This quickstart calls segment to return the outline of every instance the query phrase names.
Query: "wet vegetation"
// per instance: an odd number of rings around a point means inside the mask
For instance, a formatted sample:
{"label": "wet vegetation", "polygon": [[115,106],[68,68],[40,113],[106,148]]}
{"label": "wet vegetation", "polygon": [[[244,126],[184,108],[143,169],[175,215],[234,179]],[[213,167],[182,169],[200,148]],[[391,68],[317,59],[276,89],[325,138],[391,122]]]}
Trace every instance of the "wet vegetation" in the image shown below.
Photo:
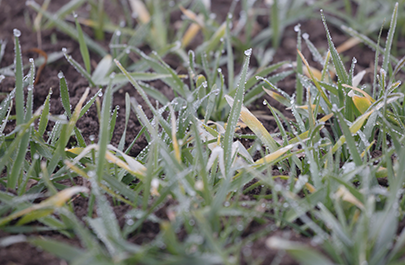
{"label": "wet vegetation", "polygon": [[[74,0],[56,4],[46,0],[41,3],[26,1],[24,22],[37,38],[57,46],[67,39],[77,45],[48,53],[37,47],[28,51],[21,48],[24,33],[15,27],[12,41],[0,40],[0,83],[2,100],[0,106],[0,258],[8,264],[30,264],[30,257],[15,262],[12,251],[24,252],[23,246],[33,246],[53,255],[52,263],[62,260],[73,264],[404,264],[405,247],[404,217],[405,143],[404,67],[405,57],[400,58],[404,41],[403,5],[389,1],[248,1]],[[349,58],[341,53],[358,46],[372,54],[372,68],[357,71],[359,58]],[[319,48],[300,24],[310,20],[319,22],[323,45]],[[294,58],[281,58],[286,40],[292,40]],[[332,38],[339,29],[347,36],[338,46]],[[53,68],[56,74],[51,77],[47,68]],[[26,54],[39,54],[35,60]]]}

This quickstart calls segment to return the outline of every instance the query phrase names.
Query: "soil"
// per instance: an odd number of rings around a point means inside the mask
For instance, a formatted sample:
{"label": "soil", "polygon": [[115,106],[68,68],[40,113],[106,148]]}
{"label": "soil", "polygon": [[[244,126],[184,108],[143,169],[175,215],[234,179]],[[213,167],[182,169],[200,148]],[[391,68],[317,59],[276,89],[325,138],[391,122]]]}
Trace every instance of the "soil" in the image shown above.
{"label": "soil", "polygon": [[[29,57],[37,57],[38,55],[28,51],[33,48],[39,48],[49,54],[67,48],[74,59],[82,63],[78,43],[63,33],[55,29],[41,31],[40,37],[42,41],[41,46],[37,41],[37,33],[32,30],[32,25],[27,25],[27,17],[32,21],[36,14],[25,5],[25,1],[5,0],[0,0],[0,40],[7,40],[7,46],[0,68],[10,65],[14,61],[13,29],[18,28],[21,32],[20,42],[23,52],[23,59],[26,64]],[[50,104],[52,114],[63,114],[63,108],[60,99],[59,82],[58,73],[62,71],[68,83],[71,105],[75,106],[88,86],[87,80],[78,73],[66,60],[63,58],[45,67],[34,89],[34,110],[40,107],[44,102],[51,87],[53,91]],[[275,235],[307,243],[311,240],[290,230],[276,232],[264,229],[273,223],[269,218],[268,223],[263,225],[252,223],[244,233],[244,237],[263,229],[268,235],[243,248],[242,259],[244,264],[249,264],[251,260],[262,260],[262,264],[270,264],[274,258],[278,258],[281,264],[298,264],[285,254],[269,250],[265,245],[265,238]],[[0,263],[9,265],[14,264],[65,264],[67,263],[26,243],[18,243],[5,248],[0,248]],[[111,144],[118,146],[125,124],[125,92],[144,104],[132,86],[127,84],[114,94],[113,106],[121,106]],[[345,58],[357,57],[356,73],[362,70],[368,71],[363,79],[372,80],[373,73],[374,52],[370,49],[361,45],[357,45],[343,54]],[[273,63],[285,60],[295,61],[296,55],[296,33],[291,25],[285,29],[281,44],[274,56]],[[324,28],[320,20],[301,21],[301,31],[310,33],[310,39],[319,49],[327,50],[327,45]],[[86,141],[90,143],[89,137],[94,135],[97,142],[98,128],[99,124],[95,105],[76,123]],[[139,244],[153,239],[159,232],[159,226],[151,222],[146,222],[139,233],[127,239],[130,241]],[[261,120],[266,128],[273,133],[276,127],[275,121],[268,118],[270,113],[261,98],[248,107],[255,112],[261,111],[266,114]],[[128,147],[140,130],[141,126],[135,115],[131,113],[127,130],[125,146]],[[229,9],[230,0],[212,1],[212,9],[218,22],[222,22]],[[80,219],[88,214],[88,202],[85,198],[77,196],[72,201],[74,212]],[[71,239],[57,233],[49,232],[39,232],[31,234],[45,236],[74,245],[80,245],[78,239]],[[296,81],[294,77],[288,77],[276,85],[288,93],[293,95]],[[114,211],[122,227],[125,220],[124,215],[131,208],[126,205],[115,204]],[[336,46],[341,44],[349,38],[338,29],[330,26],[331,33]],[[131,149],[130,156],[136,156],[148,143],[143,135]],[[155,82],[151,84],[170,99],[174,97],[173,91],[161,82]],[[0,85],[0,92],[10,92],[14,87],[14,78],[6,77]],[[113,10],[115,23],[123,16],[123,12],[109,1],[105,1],[106,9]],[[287,117],[291,117],[290,112],[267,95],[263,96],[270,104],[284,113]],[[164,59],[176,70],[184,69],[177,59],[170,56]],[[268,26],[267,16],[259,16],[256,31],[258,32]],[[308,49],[303,43],[303,53],[313,67],[320,68],[320,65],[314,62]],[[66,1],[51,1],[48,11],[54,12],[59,9]],[[176,201],[167,201],[159,211],[161,214],[160,218],[167,219],[166,209]],[[246,196],[249,201],[252,195],[263,194],[260,188],[255,188]],[[181,18],[181,12],[174,12],[170,18],[173,23]],[[104,41],[98,42],[107,49],[110,37],[107,33]],[[95,65],[101,58],[96,54],[91,52],[90,56]],[[15,125],[11,121],[6,128],[5,133],[12,131]],[[12,235],[0,230],[0,238]],[[94,31],[84,27],[85,32],[92,36]],[[97,92],[98,88],[91,88],[91,96]],[[235,14],[239,14],[240,7],[238,2]],[[51,121],[48,127],[49,132],[54,124]],[[252,66],[258,63],[253,58]],[[56,37],[57,43],[51,42]],[[350,59],[345,64],[349,67]],[[277,171],[272,173],[277,176]],[[38,1],[39,5],[44,1]]]}

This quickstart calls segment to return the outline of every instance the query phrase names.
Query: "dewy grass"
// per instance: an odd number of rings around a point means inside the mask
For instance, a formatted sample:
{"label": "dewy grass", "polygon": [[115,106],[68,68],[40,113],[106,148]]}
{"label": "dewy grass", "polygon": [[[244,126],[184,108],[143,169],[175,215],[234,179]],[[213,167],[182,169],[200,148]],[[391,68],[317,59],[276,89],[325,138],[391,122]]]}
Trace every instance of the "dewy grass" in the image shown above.
{"label": "dewy grass", "polygon": [[[58,73],[60,96],[64,114],[56,116],[51,112],[51,89],[39,110],[33,109],[35,70],[35,62],[30,59],[28,74],[24,75],[18,29],[15,33],[15,61],[14,68],[15,89],[0,103],[1,133],[8,126],[7,121],[16,119],[16,128],[6,135],[0,134],[0,169],[6,173],[0,180],[0,184],[16,192],[0,190],[0,228],[11,235],[0,239],[0,246],[8,246],[18,242],[28,242],[72,264],[236,264],[261,262],[252,250],[252,245],[267,248],[269,252],[287,253],[302,264],[403,264],[405,229],[396,234],[404,215],[403,185],[405,177],[404,95],[397,77],[405,60],[395,60],[390,53],[399,9],[394,9],[385,49],[378,49],[384,56],[381,72],[376,72],[376,94],[364,89],[363,75],[354,75],[355,62],[348,72],[327,28],[328,17],[322,14],[329,50],[324,58],[306,35],[302,36],[322,70],[316,70],[298,49],[296,69],[284,71],[285,62],[267,63],[257,68],[249,61],[262,52],[256,46],[241,52],[242,45],[236,38],[243,28],[249,33],[252,21],[231,28],[232,15],[219,23],[209,17],[210,7],[207,0],[194,4],[182,0],[182,5],[204,22],[200,29],[205,40],[193,51],[186,51],[165,23],[169,13],[162,11],[181,9],[163,1],[130,1],[133,10],[140,12],[136,29],[120,25],[122,31],[113,34],[109,52],[103,49],[81,31],[80,19],[75,20],[76,28],[63,19],[86,1],[74,1],[52,15],[30,0],[27,4],[45,17],[45,25],[57,27],[77,40],[84,63],[83,67],[65,53],[66,58],[88,81],[90,86],[102,88],[88,100],[89,87],[72,110],[68,82],[62,72]],[[271,42],[277,45],[285,28],[300,8],[306,12],[313,9],[294,0],[290,9],[281,1],[275,1],[272,9],[281,11],[261,34],[246,40],[248,44],[262,43],[260,38],[272,36]],[[266,100],[261,99],[274,117],[280,134],[267,131],[250,108],[249,104],[266,93],[292,111],[294,119],[289,119]],[[117,107],[112,107],[113,93],[129,82],[143,99],[125,97],[125,124],[123,132],[116,132],[115,123],[119,120]],[[95,102],[100,109],[98,142],[84,137],[76,124]],[[277,82],[294,73],[300,82],[296,94],[290,95],[277,86]],[[81,241],[80,247],[29,232],[50,230]],[[283,230],[311,237],[311,245],[273,236],[275,232]],[[127,147],[129,122],[134,112],[143,128]],[[80,220],[73,211],[75,196],[89,202],[88,215]],[[157,89],[143,82],[160,80],[174,92],[170,100]],[[176,55],[186,70],[180,74],[165,61],[167,54]],[[149,144],[135,157],[130,154],[131,148],[143,135]],[[89,49],[98,52],[102,58],[91,74]],[[83,186],[65,187],[59,181],[83,177]],[[157,233],[147,242],[137,241],[150,225]],[[108,32],[112,22],[96,20],[96,31]],[[96,13],[106,15],[101,1],[91,3]],[[378,45],[356,32],[347,31],[377,49]],[[118,146],[109,143],[114,133],[122,133]],[[156,51],[146,55],[139,47],[149,44]],[[235,75],[234,70],[238,58],[244,59],[240,73]],[[240,135],[239,126],[251,128],[252,135]],[[150,36],[141,36],[145,29],[159,37],[154,44]],[[123,216],[116,216],[114,209],[118,206],[127,209]],[[255,12],[254,4],[245,2],[245,11]],[[50,121],[56,121],[50,135],[46,134]],[[378,185],[379,178],[386,178],[388,187]],[[137,32],[139,38],[125,36],[124,32]],[[382,151],[383,155],[375,158],[372,150]],[[182,38],[188,21],[176,37]],[[77,141],[77,147],[70,147],[72,137]],[[131,62],[132,54],[140,59],[136,62]],[[335,74],[339,77],[336,85],[332,80]],[[263,226],[252,234],[252,227]],[[96,101],[103,92],[103,102]],[[252,141],[242,145],[242,138]],[[227,67],[227,78],[221,71]],[[342,111],[350,106],[352,112]],[[40,204],[35,200],[44,197]]]}

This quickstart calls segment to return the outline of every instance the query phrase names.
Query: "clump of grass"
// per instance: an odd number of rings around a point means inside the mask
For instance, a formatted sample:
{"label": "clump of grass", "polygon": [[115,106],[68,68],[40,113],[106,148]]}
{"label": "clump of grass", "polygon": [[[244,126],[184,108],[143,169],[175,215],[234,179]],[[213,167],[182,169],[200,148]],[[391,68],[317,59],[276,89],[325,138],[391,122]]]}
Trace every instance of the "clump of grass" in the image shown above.
{"label": "clump of grass", "polygon": [[[403,217],[404,202],[402,198],[405,168],[403,96],[395,79],[404,62],[391,60],[390,52],[397,20],[397,7],[393,12],[390,29],[383,54],[384,58],[380,73],[375,72],[375,93],[371,83],[363,89],[361,74],[354,75],[355,59],[348,72],[333,43],[322,13],[329,50],[324,58],[307,37],[303,37],[314,57],[321,63],[322,71],[316,71],[298,50],[296,74],[300,81],[296,94],[291,96],[276,86],[276,82],[295,72],[287,71],[269,77],[286,62],[251,69],[250,60],[256,51],[248,48],[240,55],[245,59],[240,73],[236,78],[232,75],[234,56],[230,17],[222,24],[210,29],[214,22],[206,20],[198,25],[205,35],[205,41],[194,51],[189,52],[165,35],[152,46],[156,51],[147,55],[138,48],[139,44],[133,38],[121,39],[123,32],[132,30],[123,28],[113,34],[109,51],[101,50],[82,32],[79,18],[75,18],[76,28],[62,20],[65,12],[59,11],[55,17],[31,1],[29,6],[44,15],[50,26],[55,25],[69,34],[77,34],[84,66],[80,65],[64,51],[65,58],[89,81],[89,85],[102,88],[104,97],[99,113],[100,124],[98,142],[87,144],[76,124],[95,101],[100,91],[88,100],[88,88],[73,110],[70,106],[69,91],[63,72],[59,74],[61,99],[65,114],[58,116],[49,115],[51,92],[39,110],[33,110],[35,62],[31,59],[29,73],[24,77],[19,40],[19,31],[15,30],[15,88],[0,106],[1,132],[9,121],[14,97],[17,127],[10,134],[0,136],[0,170],[6,169],[6,178],[0,179],[0,183],[17,193],[0,191],[1,211],[0,228],[6,231],[25,234],[0,240],[2,246],[17,242],[29,242],[73,264],[135,264],[172,264],[187,263],[216,264],[237,264],[255,259],[245,251],[256,239],[265,238],[267,247],[285,251],[304,264],[399,264],[403,255],[404,232],[395,238],[399,219]],[[265,101],[278,126],[281,142],[264,127],[249,109],[248,104],[265,93],[292,110],[295,119],[291,121]],[[115,91],[128,82],[135,88],[153,115],[147,116],[138,100],[125,95],[125,129],[118,147],[110,144],[118,109],[112,110],[112,100]],[[167,32],[163,25],[161,5],[152,9],[153,0],[140,7],[140,1],[131,1],[133,8],[152,11],[149,17],[143,12],[136,33],[141,34],[146,28],[156,32]],[[308,246],[271,236],[276,229],[291,230],[312,237],[311,243],[323,249],[323,253]],[[28,234],[39,229],[57,231],[68,237],[78,236],[82,248]],[[129,238],[140,233],[146,221],[157,224],[160,230],[150,242],[141,244],[130,243]],[[73,212],[71,197],[78,193],[89,201],[88,215],[80,222]],[[131,111],[136,115],[143,128],[124,151],[125,136]],[[179,74],[163,60],[167,53],[176,53],[187,68],[187,74]],[[174,91],[175,97],[170,101],[157,89],[144,82],[157,79],[162,80]],[[249,127],[253,134],[241,137],[254,139],[248,149],[235,137],[239,125]],[[142,134],[150,144],[136,157],[129,156],[128,151]],[[81,177],[90,183],[90,188],[61,186],[58,181]],[[129,205],[124,224],[120,226],[112,208],[117,204]],[[103,58],[91,74],[89,50],[98,51]],[[256,223],[269,224],[259,231],[246,236],[249,226]],[[194,24],[202,17],[183,7],[183,12]],[[43,137],[50,119],[56,121],[47,142]],[[262,191],[249,201],[244,195],[259,185]],[[173,202],[166,210],[167,218],[158,217],[157,213],[164,203]],[[225,65],[231,73],[227,85],[219,67]],[[72,134],[77,139],[78,147],[65,149]],[[137,53],[139,62],[129,62],[128,53]],[[98,33],[108,25],[99,21],[94,25]],[[371,155],[371,150],[382,150],[383,156],[375,158]],[[378,179],[385,177],[389,187],[378,186]],[[287,175],[273,176],[271,170],[276,168]],[[29,179],[37,180],[37,184],[27,190]],[[273,34],[279,37],[280,28],[272,25]],[[38,204],[33,201],[42,196],[48,197]],[[332,82],[332,74],[337,74],[337,83]],[[250,188],[245,185],[253,181],[258,181]],[[23,91],[26,86],[29,94],[25,97]],[[156,99],[160,104],[153,104],[151,98]],[[392,71],[391,62],[398,63]],[[72,11],[70,5],[63,8]]]}

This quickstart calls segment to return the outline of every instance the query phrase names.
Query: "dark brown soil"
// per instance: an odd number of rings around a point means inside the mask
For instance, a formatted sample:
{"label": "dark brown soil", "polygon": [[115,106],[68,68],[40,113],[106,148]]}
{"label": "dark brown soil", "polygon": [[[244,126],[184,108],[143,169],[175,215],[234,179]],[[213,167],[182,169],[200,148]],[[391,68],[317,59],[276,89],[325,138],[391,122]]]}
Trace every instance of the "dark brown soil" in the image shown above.
{"label": "dark brown soil", "polygon": [[[74,59],[82,63],[78,43],[56,29],[41,31],[42,47],[37,42],[37,34],[32,29],[32,25],[26,25],[26,19],[27,15],[31,20],[35,17],[35,13],[27,8],[24,0],[0,0],[0,39],[8,42],[5,54],[0,68],[12,64],[14,59],[13,29],[17,27],[22,33],[20,39],[22,50],[27,51],[33,48],[40,48],[48,54],[59,51],[65,46]],[[58,72],[63,72],[68,83],[71,103],[74,107],[87,87],[89,83],[63,58],[45,67],[35,88],[34,111],[42,105],[51,87],[53,91],[51,99],[51,114],[60,114],[64,112],[60,99]],[[288,256],[266,248],[265,241],[268,236],[275,235],[307,243],[309,239],[289,230],[273,232],[264,228],[272,223],[271,219],[267,225],[252,224],[245,233],[248,234],[257,232],[263,229],[263,234],[260,239],[243,248],[243,263],[248,265],[250,260],[262,260],[262,264],[270,264],[275,257],[279,258],[283,265],[297,263]],[[18,243],[5,248],[0,248],[0,264],[65,264],[67,263],[26,243]],[[125,92],[143,104],[132,85],[126,85],[114,94],[113,104],[121,106],[111,144],[117,146],[125,126]],[[366,79],[371,80],[373,71],[374,53],[368,48],[361,45],[357,46],[344,53],[345,58],[356,57],[358,62],[356,68],[356,73],[362,70],[367,69]],[[296,33],[291,26],[286,29],[280,47],[274,57],[273,63],[285,60],[295,61],[296,56]],[[326,50],[327,46],[324,28],[320,20],[301,21],[301,31],[310,33],[310,40],[319,48]],[[98,130],[98,120],[96,107],[92,106],[88,112],[79,120],[78,125],[87,143],[90,143],[89,136],[94,135],[97,141]],[[148,221],[139,232],[128,240],[139,244],[153,239],[159,232],[159,225]],[[140,131],[141,127],[135,115],[131,113],[126,136],[126,148]],[[80,219],[88,214],[88,200],[77,195],[72,201],[74,212]],[[230,0],[212,1],[212,9],[217,15],[218,22],[222,22],[229,9]],[[289,77],[277,85],[291,95],[295,92],[295,77]],[[78,240],[66,238],[58,233],[34,233],[79,246]],[[114,211],[121,226],[125,220],[124,215],[130,208],[126,205],[114,205]],[[264,99],[260,99],[248,107],[253,111],[261,111],[270,118],[270,112],[262,103]],[[146,138],[142,136],[130,151],[130,155],[135,156],[147,145]],[[331,27],[334,42],[337,46],[349,38],[341,33],[338,29]],[[7,77],[0,85],[0,92],[10,92],[14,86],[14,78]],[[167,86],[160,82],[152,84],[169,98],[173,99],[173,93]],[[267,129],[272,132],[277,126],[273,119],[269,119],[265,116],[261,120]],[[286,116],[291,117],[289,111],[285,111],[283,106],[269,97],[265,96],[271,105],[284,112]],[[55,11],[68,1],[52,1],[48,10]],[[311,60],[310,51],[303,44],[303,53],[313,67],[321,67]],[[258,31],[268,26],[267,16],[258,18]],[[180,61],[168,56],[167,61],[176,70],[182,69],[182,65],[175,65]],[[166,209],[174,201],[168,202],[159,210],[161,214],[160,218],[166,219]],[[23,56],[24,62],[28,62],[28,58],[38,56],[33,53],[26,52]],[[113,18],[118,22],[123,10],[115,10]],[[171,21],[180,20],[181,12],[175,12],[172,16]],[[253,195],[262,194],[259,187],[249,193],[248,199]],[[92,61],[97,62],[101,59],[97,54],[91,53]],[[104,47],[108,46],[109,35],[105,41],[100,43]],[[0,230],[0,238],[11,235]],[[9,132],[14,128],[11,122],[5,132]],[[97,92],[98,88],[91,88],[91,96]],[[107,6],[115,7],[109,1],[105,1]],[[57,39],[57,43],[51,43],[51,37]],[[92,31],[86,28],[87,34],[92,35]],[[50,130],[54,124],[50,123],[48,129]]]}

